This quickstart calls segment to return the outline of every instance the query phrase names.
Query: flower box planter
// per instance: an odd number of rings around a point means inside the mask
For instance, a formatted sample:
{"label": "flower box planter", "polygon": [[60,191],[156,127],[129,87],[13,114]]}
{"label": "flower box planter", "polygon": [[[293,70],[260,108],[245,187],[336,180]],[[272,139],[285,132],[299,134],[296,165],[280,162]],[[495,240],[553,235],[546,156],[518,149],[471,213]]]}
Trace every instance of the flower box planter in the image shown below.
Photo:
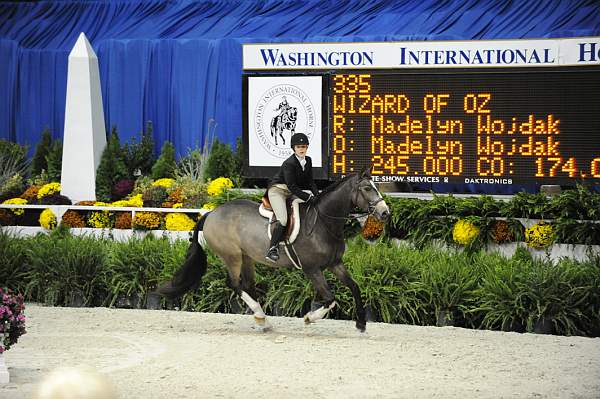
{"label": "flower box planter", "polygon": [[[189,240],[191,232],[185,231],[153,230],[146,231],[134,230],[107,229],[89,228],[70,228],[71,234],[78,236],[87,235],[99,238],[109,238],[120,242],[127,241],[133,237],[142,238],[148,235],[152,235],[158,238],[162,237],[166,237],[173,241],[180,239],[185,240]],[[13,226],[2,226],[0,230],[18,237],[25,237],[34,236],[40,233],[45,234],[49,233],[49,231],[41,227]]]}
{"label": "flower box planter", "polygon": [[562,258],[567,258],[579,261],[586,261],[595,256],[600,255],[600,245],[558,244],[554,244],[544,249],[537,249],[529,247],[525,242],[514,242],[512,243],[497,244],[493,243],[488,245],[486,249],[487,253],[497,252],[506,257],[512,257],[519,247],[525,248],[531,255],[534,259],[549,260],[555,263]]}
{"label": "flower box planter", "polygon": [[[562,258],[567,258],[579,261],[586,261],[595,256],[600,256],[600,245],[560,244],[554,244],[544,249],[537,249],[529,247],[525,242],[512,242],[500,244],[489,243],[485,249],[487,253],[497,252],[505,257],[509,258],[513,256],[519,247],[524,248],[531,254],[534,259],[550,260],[555,263]],[[461,247],[455,246],[449,246],[444,242],[439,240],[435,240],[430,243],[435,247],[442,249],[456,249]],[[397,245],[406,245],[413,248],[411,241],[406,240],[400,240],[395,238],[391,241]]]}

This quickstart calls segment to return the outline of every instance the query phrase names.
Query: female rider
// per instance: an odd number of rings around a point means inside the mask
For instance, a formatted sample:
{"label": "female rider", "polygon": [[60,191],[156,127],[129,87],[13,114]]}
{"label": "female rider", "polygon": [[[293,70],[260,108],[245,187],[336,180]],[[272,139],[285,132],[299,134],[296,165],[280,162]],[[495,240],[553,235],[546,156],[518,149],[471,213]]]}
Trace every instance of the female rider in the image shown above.
{"label": "female rider", "polygon": [[[287,198],[293,195],[301,199],[306,203],[319,193],[313,178],[312,169],[312,161],[310,157],[306,155],[309,143],[308,138],[304,133],[296,133],[291,138],[291,146],[294,152],[291,156],[284,161],[279,170],[270,182],[267,194],[276,219],[268,251],[265,259],[275,262],[279,259],[279,253],[278,246],[284,234],[288,219],[286,207],[286,202]],[[311,190],[311,194],[304,192],[303,189]]]}

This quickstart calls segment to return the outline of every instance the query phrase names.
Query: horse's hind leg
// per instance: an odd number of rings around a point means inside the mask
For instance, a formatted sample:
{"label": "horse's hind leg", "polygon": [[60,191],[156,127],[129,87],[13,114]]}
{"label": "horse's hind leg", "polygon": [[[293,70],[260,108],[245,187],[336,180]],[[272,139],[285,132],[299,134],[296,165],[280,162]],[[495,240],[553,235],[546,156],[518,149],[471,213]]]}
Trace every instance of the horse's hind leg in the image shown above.
{"label": "horse's hind leg", "polygon": [[265,330],[271,328],[271,326],[267,324],[266,316],[259,302],[254,299],[257,297],[255,286],[255,267],[253,261],[245,256],[242,265],[242,289],[241,298],[253,312],[256,323]]}
{"label": "horse's hind leg", "polygon": [[324,305],[314,311],[309,312],[303,317],[306,324],[314,322],[325,317],[327,314],[335,305],[334,297],[326,280],[321,270],[317,269],[317,270],[305,273],[311,281],[317,292],[324,301]]}
{"label": "horse's hind leg", "polygon": [[253,312],[255,321],[264,331],[268,330],[272,327],[266,322],[266,316],[260,304],[253,298],[256,298],[255,283],[255,275],[254,264],[251,259],[240,254],[226,258],[225,261],[228,270],[230,287],[234,290]]}

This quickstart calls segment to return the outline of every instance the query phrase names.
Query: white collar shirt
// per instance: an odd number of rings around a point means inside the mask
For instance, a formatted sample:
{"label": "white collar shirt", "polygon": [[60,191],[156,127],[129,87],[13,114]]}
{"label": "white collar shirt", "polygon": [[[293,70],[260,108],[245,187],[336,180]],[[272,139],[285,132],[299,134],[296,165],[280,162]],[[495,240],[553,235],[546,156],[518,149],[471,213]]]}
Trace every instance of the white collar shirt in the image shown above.
{"label": "white collar shirt", "polygon": [[306,157],[299,157],[299,156],[295,154],[296,157],[300,163],[303,171],[304,171],[305,167],[307,160],[306,162]]}

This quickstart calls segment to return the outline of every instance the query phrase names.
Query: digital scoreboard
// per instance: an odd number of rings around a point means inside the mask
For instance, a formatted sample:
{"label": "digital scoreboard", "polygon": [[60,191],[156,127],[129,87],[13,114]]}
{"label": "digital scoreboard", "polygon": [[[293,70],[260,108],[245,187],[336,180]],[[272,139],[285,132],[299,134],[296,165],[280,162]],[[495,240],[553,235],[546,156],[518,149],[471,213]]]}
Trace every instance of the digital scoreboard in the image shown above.
{"label": "digital scoreboard", "polygon": [[600,183],[600,69],[539,69],[534,70],[436,71],[395,72],[363,71],[356,73],[337,73],[329,75],[328,95],[329,109],[329,174],[333,179],[357,171],[364,165],[372,164],[372,175],[380,182],[486,184],[494,185],[551,184]]}

